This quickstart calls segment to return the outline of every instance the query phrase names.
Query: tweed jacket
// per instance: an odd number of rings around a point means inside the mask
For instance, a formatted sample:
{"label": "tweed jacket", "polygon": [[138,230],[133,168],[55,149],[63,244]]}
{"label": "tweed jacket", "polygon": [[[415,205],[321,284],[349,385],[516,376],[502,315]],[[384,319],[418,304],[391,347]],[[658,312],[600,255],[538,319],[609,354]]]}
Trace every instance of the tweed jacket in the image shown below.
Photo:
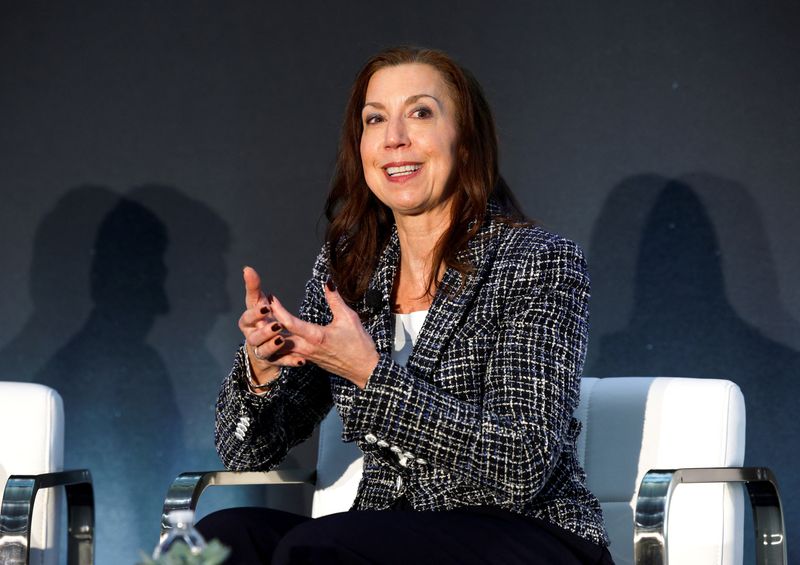
{"label": "tweed jacket", "polygon": [[[364,469],[353,509],[388,509],[402,494],[416,510],[439,510],[470,506],[495,506],[548,521],[602,546],[608,543],[599,503],[585,486],[585,475],[575,454],[580,425],[572,416],[579,400],[579,381],[586,349],[589,283],[582,252],[574,243],[534,226],[515,227],[490,216],[462,254],[475,267],[462,286],[458,272],[447,269],[405,367],[392,361],[393,327],[389,298],[401,254],[396,230],[380,258],[365,298],[355,306],[381,357],[364,390],[311,364],[283,370],[266,396],[249,393],[245,379],[247,356],[240,347],[231,373],[222,385],[217,405],[215,438],[218,452],[226,467],[236,470],[267,470],[278,464],[292,446],[307,438],[334,403],[343,422],[343,441],[355,441],[364,454]],[[332,319],[321,287],[328,278],[328,251],[323,247],[306,288],[300,317],[322,325]]]}

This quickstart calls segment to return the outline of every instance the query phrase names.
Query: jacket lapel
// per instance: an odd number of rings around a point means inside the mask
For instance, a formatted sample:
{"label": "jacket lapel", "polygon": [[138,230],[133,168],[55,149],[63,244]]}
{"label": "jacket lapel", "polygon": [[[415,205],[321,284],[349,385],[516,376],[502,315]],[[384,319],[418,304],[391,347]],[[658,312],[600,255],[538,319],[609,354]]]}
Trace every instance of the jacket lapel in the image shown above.
{"label": "jacket lapel", "polygon": [[[408,368],[418,374],[430,373],[438,366],[440,353],[455,333],[468,308],[473,304],[475,295],[486,275],[497,246],[497,233],[501,225],[488,214],[484,224],[459,257],[468,260],[476,270],[467,278],[464,288],[460,288],[460,274],[454,269],[448,267],[433,301],[407,364]],[[399,238],[395,226],[380,258],[364,299],[359,302],[358,307],[365,328],[372,337],[379,352],[391,354],[393,349],[394,321],[391,309],[391,294],[400,258]]]}
{"label": "jacket lapel", "polygon": [[497,235],[498,223],[488,216],[481,229],[469,242],[467,248],[461,253],[459,258],[468,260],[475,270],[466,280],[464,287],[460,289],[461,281],[460,274],[454,269],[448,267],[433,301],[407,364],[408,368],[419,375],[429,374],[436,369],[441,359],[441,353],[460,326],[461,321],[473,304],[480,286],[480,281],[485,280],[487,270],[492,263],[488,258],[494,255],[497,245]]}
{"label": "jacket lapel", "polygon": [[399,238],[396,227],[393,227],[390,239],[380,257],[375,271],[371,279],[364,298],[359,304],[358,310],[361,316],[365,328],[372,337],[379,352],[391,354],[393,343],[393,319],[391,309],[391,294],[400,258]]}

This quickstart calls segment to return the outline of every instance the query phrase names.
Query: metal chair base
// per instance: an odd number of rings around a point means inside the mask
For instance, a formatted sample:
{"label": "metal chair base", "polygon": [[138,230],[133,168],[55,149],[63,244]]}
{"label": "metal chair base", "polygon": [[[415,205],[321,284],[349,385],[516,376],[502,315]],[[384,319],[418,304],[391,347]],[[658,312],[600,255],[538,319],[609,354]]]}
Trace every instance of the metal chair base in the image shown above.
{"label": "metal chair base", "polygon": [[30,527],[36,493],[42,489],[64,486],[66,491],[68,520],[68,565],[92,565],[94,546],[94,499],[91,475],[88,470],[73,470],[36,475],[11,475],[7,481],[0,510],[0,565],[28,565],[30,557]]}
{"label": "metal chair base", "polygon": [[635,562],[639,565],[668,565],[667,526],[670,500],[676,486],[683,483],[745,483],[752,508],[756,539],[756,564],[761,565],[785,565],[787,561],[786,539],[782,509],[776,480],[770,469],[762,467],[745,468],[692,468],[669,470],[652,470],[645,474],[640,487],[636,505],[634,531],[634,548]]}

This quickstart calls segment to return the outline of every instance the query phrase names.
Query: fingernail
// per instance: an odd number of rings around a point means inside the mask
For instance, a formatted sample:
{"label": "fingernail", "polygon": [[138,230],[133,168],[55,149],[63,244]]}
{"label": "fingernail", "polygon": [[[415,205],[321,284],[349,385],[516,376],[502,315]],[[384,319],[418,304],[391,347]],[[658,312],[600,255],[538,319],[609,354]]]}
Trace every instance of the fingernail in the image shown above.
{"label": "fingernail", "polygon": [[271,330],[276,332],[280,330],[281,329],[281,325],[278,323],[276,323],[271,326]]}
{"label": "fingernail", "polygon": [[302,366],[306,363],[302,360],[299,360],[298,362],[298,366]]}
{"label": "fingernail", "polygon": [[266,314],[269,313],[269,308],[265,306],[264,306],[260,309],[260,313],[262,314]]}
{"label": "fingernail", "polygon": [[280,346],[285,341],[280,337],[279,337],[275,339],[275,345]]}
{"label": "fingernail", "polygon": [[331,292],[335,292],[337,287],[336,286],[336,285],[331,277],[330,276],[326,282],[327,289],[328,288]]}
{"label": "fingernail", "polygon": [[267,297],[266,297],[269,304],[272,304],[274,299],[274,296],[271,294],[267,294]]}

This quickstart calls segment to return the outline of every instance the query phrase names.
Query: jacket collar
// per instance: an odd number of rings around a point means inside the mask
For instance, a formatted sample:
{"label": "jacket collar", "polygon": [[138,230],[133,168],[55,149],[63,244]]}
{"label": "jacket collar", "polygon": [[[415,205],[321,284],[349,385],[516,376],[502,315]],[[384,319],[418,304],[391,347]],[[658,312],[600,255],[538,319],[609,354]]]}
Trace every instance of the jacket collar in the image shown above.
{"label": "jacket collar", "polygon": [[[459,258],[468,260],[474,268],[462,288],[460,274],[454,269],[447,267],[406,366],[410,369],[427,373],[434,369],[440,358],[440,352],[451,338],[466,310],[472,303],[480,280],[484,279],[486,270],[491,263],[497,247],[497,236],[503,225],[493,217],[500,211],[493,203],[489,204],[486,218],[478,232],[468,243],[466,248],[460,252]],[[388,354],[392,353],[394,321],[391,311],[391,294],[400,258],[400,248],[397,230],[394,225],[390,238],[380,257],[366,294],[370,299],[362,299],[358,306],[367,330],[372,336],[379,352]]]}

